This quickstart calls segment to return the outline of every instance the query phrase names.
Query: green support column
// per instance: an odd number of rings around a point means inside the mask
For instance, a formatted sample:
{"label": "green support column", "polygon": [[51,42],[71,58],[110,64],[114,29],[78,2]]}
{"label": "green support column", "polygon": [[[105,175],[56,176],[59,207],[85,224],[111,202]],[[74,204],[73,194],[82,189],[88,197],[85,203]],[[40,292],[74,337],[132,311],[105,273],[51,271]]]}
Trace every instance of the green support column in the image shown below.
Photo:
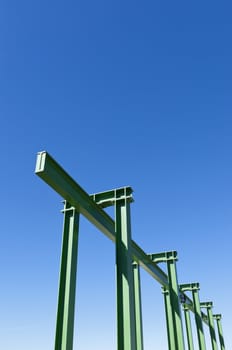
{"label": "green support column", "polygon": [[205,338],[204,335],[202,318],[200,305],[199,294],[198,292],[200,288],[199,287],[199,283],[192,283],[188,284],[184,284],[180,286],[181,291],[188,291],[186,290],[192,291],[195,320],[197,329],[197,333],[199,346],[199,350],[206,350]]}
{"label": "green support column", "polygon": [[210,337],[211,338],[212,350],[218,350],[216,338],[216,334],[214,324],[213,314],[212,311],[213,303],[211,302],[200,302],[201,308],[205,308],[207,309],[207,313],[209,325]]}
{"label": "green support column", "polygon": [[168,339],[168,346],[169,350],[174,350],[176,349],[175,340],[175,336],[173,320],[171,303],[170,298],[169,290],[165,287],[162,287],[162,290],[164,295],[164,299],[166,318],[166,323]]}
{"label": "green support column", "polygon": [[77,213],[73,207],[71,207],[67,201],[65,201],[64,210],[63,238],[62,247],[59,290],[58,299],[57,320],[56,327],[55,350],[73,350],[73,336],[74,322],[75,300],[76,281],[77,259],[78,240],[79,218],[79,213]]}
{"label": "green support column", "polygon": [[221,350],[225,350],[225,347],[223,334],[222,330],[221,317],[222,317],[221,314],[217,314],[213,315],[213,316],[215,320],[216,319],[218,331],[218,335],[220,344],[220,348]]}
{"label": "green support column", "polygon": [[[116,251],[116,268],[117,290],[117,344],[118,350],[136,350],[136,335],[135,312],[134,280],[132,263],[133,263],[131,247],[131,233],[130,210],[130,199],[127,199],[126,192],[123,200],[120,192],[120,199],[116,199],[115,210]],[[117,198],[117,190],[116,192],[116,196]]]}
{"label": "green support column", "polygon": [[183,307],[185,318],[186,332],[187,336],[188,350],[194,350],[193,340],[192,331],[191,323],[190,314],[189,308],[187,304],[183,304]]}
{"label": "green support column", "polygon": [[182,323],[181,314],[181,310],[179,296],[179,287],[178,283],[176,266],[177,256],[177,251],[171,251],[167,252],[155,254],[151,254],[152,260],[156,263],[162,262],[166,262],[168,274],[169,294],[171,305],[173,325],[174,329],[175,341],[175,350],[184,350],[185,346],[184,345],[184,340]]}
{"label": "green support column", "polygon": [[137,350],[143,350],[143,335],[142,316],[142,312],[141,297],[141,293],[140,274],[140,266],[136,263],[133,264],[134,278],[134,282],[135,302],[135,310],[136,330],[136,336]]}

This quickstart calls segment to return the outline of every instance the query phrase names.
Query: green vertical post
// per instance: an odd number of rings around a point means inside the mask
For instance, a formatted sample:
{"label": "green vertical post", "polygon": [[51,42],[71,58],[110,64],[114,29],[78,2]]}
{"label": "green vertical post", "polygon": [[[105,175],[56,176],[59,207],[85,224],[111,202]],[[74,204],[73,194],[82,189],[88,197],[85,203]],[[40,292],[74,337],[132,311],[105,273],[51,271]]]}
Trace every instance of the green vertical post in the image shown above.
{"label": "green vertical post", "polygon": [[141,292],[140,273],[140,268],[139,264],[135,263],[133,265],[134,278],[134,282],[135,302],[135,311],[136,331],[136,338],[137,350],[143,350],[143,334],[142,317],[142,313],[141,296]]}
{"label": "green vertical post", "polygon": [[174,350],[176,349],[175,342],[175,335],[173,322],[172,309],[171,304],[169,291],[166,287],[162,287],[162,289],[164,296],[165,311],[166,317],[166,323],[168,339],[168,346],[169,350]]}
{"label": "green vertical post", "polygon": [[131,246],[131,233],[130,210],[130,198],[128,201],[126,193],[122,198],[120,191],[120,198],[117,198],[117,189],[116,191],[115,215],[116,247],[116,268],[117,290],[117,344],[118,350],[136,350],[136,336],[135,313],[135,305],[134,284],[132,251]]}
{"label": "green vertical post", "polygon": [[193,340],[192,331],[191,323],[190,314],[189,308],[187,304],[183,304],[183,307],[185,318],[186,332],[187,336],[188,350],[194,350]]}
{"label": "green vertical post", "polygon": [[184,343],[183,332],[181,316],[181,312],[179,298],[179,289],[177,277],[176,264],[175,262],[177,258],[173,256],[168,259],[167,263],[169,282],[169,290],[172,308],[174,324],[175,324],[175,328],[176,348],[178,350],[184,350]]}
{"label": "green vertical post", "polygon": [[209,326],[210,335],[212,347],[212,350],[218,350],[216,338],[216,334],[214,324],[213,314],[212,311],[213,303],[211,302],[200,302],[201,308],[205,308],[207,309],[207,313]]}
{"label": "green vertical post", "polygon": [[55,350],[73,350],[73,335],[74,323],[75,301],[76,280],[77,260],[78,239],[79,219],[79,213],[66,201],[65,200],[64,209],[63,237],[62,248],[59,289],[56,330],[55,343]]}
{"label": "green vertical post", "polygon": [[213,316],[215,320],[216,319],[218,331],[218,335],[220,344],[220,348],[221,350],[225,350],[225,347],[223,334],[222,330],[221,317],[222,317],[221,314],[217,314],[213,315]]}
{"label": "green vertical post", "polygon": [[177,274],[176,266],[177,256],[177,251],[170,251],[162,253],[155,254],[151,254],[152,260],[157,263],[160,262],[166,262],[167,266],[168,276],[169,292],[169,296],[171,305],[173,325],[174,329],[175,340],[175,344],[176,350],[184,350],[185,346],[184,345],[184,340],[182,322],[181,315],[181,311],[179,295],[179,288]]}
{"label": "green vertical post", "polygon": [[197,331],[199,346],[199,350],[206,350],[205,340],[203,326],[203,322],[202,322],[200,306],[199,294],[198,289],[199,291],[199,287],[196,286],[192,291],[194,308],[195,312],[195,318],[197,327]]}
{"label": "green vertical post", "polygon": [[185,291],[188,290],[192,291],[195,320],[197,329],[197,333],[199,348],[199,350],[206,350],[205,337],[204,338],[203,324],[201,314],[201,310],[199,296],[199,283],[192,283],[188,284],[184,284],[180,286],[181,291]]}

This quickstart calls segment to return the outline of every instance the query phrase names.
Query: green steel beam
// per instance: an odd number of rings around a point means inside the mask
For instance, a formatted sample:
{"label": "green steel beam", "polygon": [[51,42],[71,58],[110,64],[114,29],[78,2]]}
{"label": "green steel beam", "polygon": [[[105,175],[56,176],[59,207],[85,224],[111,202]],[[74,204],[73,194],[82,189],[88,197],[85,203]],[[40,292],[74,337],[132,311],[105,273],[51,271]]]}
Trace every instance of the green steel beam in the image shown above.
{"label": "green steel beam", "polygon": [[213,303],[211,302],[201,302],[200,304],[201,308],[205,308],[207,309],[207,313],[209,324],[209,328],[211,341],[212,347],[213,350],[218,350],[217,344],[216,335],[214,324],[213,314],[212,311]]}
{"label": "green steel beam", "polygon": [[220,348],[221,350],[225,350],[225,347],[223,334],[222,329],[221,318],[222,318],[221,314],[217,314],[213,315],[213,316],[215,320],[216,319],[218,331],[218,335],[220,344]]}
{"label": "green steel beam", "polygon": [[166,319],[166,323],[168,339],[168,349],[171,350],[176,350],[176,346],[175,333],[173,325],[174,324],[173,319],[172,307],[171,306],[170,296],[168,288],[164,287],[162,287],[162,292],[163,290],[165,309]]}
{"label": "green steel beam", "polygon": [[167,264],[168,278],[169,285],[168,287],[172,313],[172,317],[175,339],[176,349],[180,350],[184,350],[184,340],[182,324],[181,313],[178,282],[176,266],[177,256],[177,251],[168,251],[170,252],[165,252],[151,255],[154,262],[164,262]]}
{"label": "green steel beam", "polygon": [[186,332],[187,338],[188,350],[194,350],[193,339],[192,330],[190,314],[188,305],[184,304],[183,303],[183,307],[185,318]]}
{"label": "green steel beam", "polygon": [[63,238],[61,260],[60,277],[58,301],[56,331],[55,342],[55,350],[73,350],[73,337],[74,321],[75,301],[76,279],[77,262],[78,240],[79,218],[79,213],[65,201],[64,210]]}
{"label": "green steel beam", "polygon": [[175,259],[167,261],[167,265],[169,281],[169,290],[172,308],[174,324],[175,329],[176,345],[176,349],[179,350],[184,350],[184,341],[182,324],[179,297],[179,291],[176,268]]}
{"label": "green steel beam", "polygon": [[204,333],[202,320],[202,316],[200,307],[199,292],[200,286],[199,288],[199,283],[191,283],[187,284],[184,284],[180,285],[181,290],[184,291],[192,291],[193,301],[195,318],[197,330],[197,334],[199,347],[199,350],[206,350],[206,347]]}
{"label": "green steel beam", "polygon": [[140,271],[140,267],[137,263],[133,263],[134,281],[135,302],[135,312],[136,332],[136,338],[137,350],[142,350],[144,349],[143,344],[143,334],[142,315],[141,295],[141,288]]}
{"label": "green steel beam", "polygon": [[117,290],[117,350],[137,350],[136,336],[135,307],[134,279],[133,268],[133,261],[131,247],[131,233],[130,210],[130,204],[125,196],[125,198],[117,201],[115,207],[115,213],[116,221],[115,219],[116,242],[116,268]]}

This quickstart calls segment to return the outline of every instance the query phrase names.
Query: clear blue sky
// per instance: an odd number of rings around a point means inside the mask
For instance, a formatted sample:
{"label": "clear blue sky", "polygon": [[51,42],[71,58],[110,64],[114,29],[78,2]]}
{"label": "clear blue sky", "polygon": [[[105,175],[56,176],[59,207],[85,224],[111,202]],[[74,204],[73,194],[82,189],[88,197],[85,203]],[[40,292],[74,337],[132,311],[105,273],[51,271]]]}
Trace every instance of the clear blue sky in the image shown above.
{"label": "clear blue sky", "polygon": [[[232,191],[231,187],[232,81],[232,27],[231,16],[232,6],[229,1],[199,1],[191,2],[155,1],[27,1],[3,0],[0,5],[0,119],[1,172],[0,271],[1,280],[0,295],[0,348],[6,350],[48,350],[53,349],[62,224],[61,198],[34,174],[35,160],[37,151],[47,150],[76,180],[89,194],[126,185],[133,186],[135,201],[132,206],[132,237],[147,253],[171,250],[178,250],[178,277],[180,283],[200,282],[200,301],[214,301],[214,313],[223,313],[222,323],[227,350],[232,348],[231,331],[231,273]],[[75,349],[87,350],[96,349],[107,350],[115,348],[115,286],[114,245],[85,220],[81,220],[78,268]],[[167,349],[163,299],[159,285],[143,272],[142,274],[145,350]]]}

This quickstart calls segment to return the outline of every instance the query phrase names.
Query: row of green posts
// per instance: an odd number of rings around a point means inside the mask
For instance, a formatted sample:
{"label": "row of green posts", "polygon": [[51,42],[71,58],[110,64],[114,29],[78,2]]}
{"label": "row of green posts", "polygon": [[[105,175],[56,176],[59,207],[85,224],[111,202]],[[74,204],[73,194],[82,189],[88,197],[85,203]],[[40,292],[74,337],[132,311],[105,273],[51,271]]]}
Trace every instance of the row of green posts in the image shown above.
{"label": "row of green posts", "polygon": [[[35,173],[56,191],[64,200],[64,220],[58,303],[55,342],[55,350],[73,350],[74,319],[78,244],[79,220],[80,214],[84,216],[111,240],[115,242],[116,252],[116,280],[117,302],[117,350],[144,350],[143,337],[141,295],[140,268],[144,269],[161,285],[164,298],[168,344],[169,350],[175,350],[194,349],[194,343],[190,312],[194,312],[198,346],[198,350],[206,350],[206,344],[203,326],[203,322],[208,326],[212,350],[225,350],[220,314],[213,314],[212,309],[213,305],[212,301],[200,302],[199,293],[199,283],[178,284],[176,264],[177,260],[177,251],[171,251],[151,254],[147,254],[131,238],[130,206],[133,200],[131,187],[123,187],[91,195],[87,194],[53,158],[46,152],[38,152]],[[115,216],[114,220],[108,215],[104,209],[113,205],[115,209]],[[166,273],[160,267],[160,263],[166,264]],[[183,329],[186,326],[186,340],[185,342]],[[185,325],[182,321],[182,311],[184,315]]]}

